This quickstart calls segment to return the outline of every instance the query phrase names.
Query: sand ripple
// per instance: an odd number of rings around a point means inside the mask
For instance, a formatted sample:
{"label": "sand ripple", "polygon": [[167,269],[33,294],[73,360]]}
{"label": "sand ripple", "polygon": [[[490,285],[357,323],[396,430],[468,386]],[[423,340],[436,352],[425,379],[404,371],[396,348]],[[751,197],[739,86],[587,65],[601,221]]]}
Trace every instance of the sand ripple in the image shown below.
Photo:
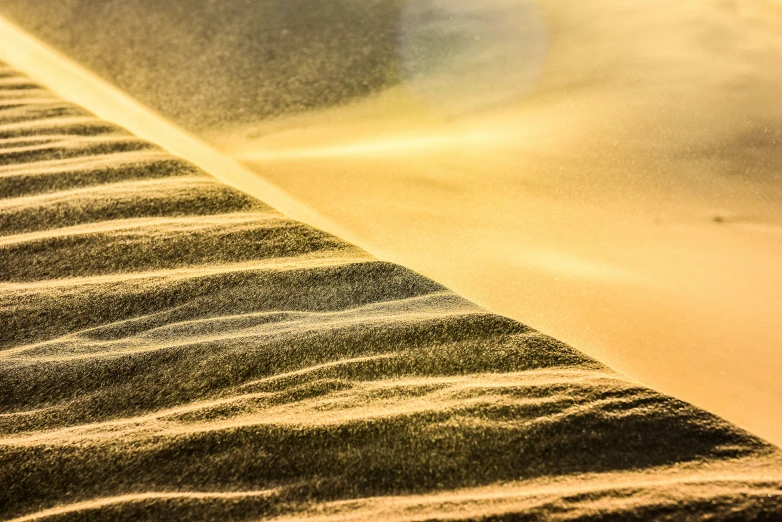
{"label": "sand ripple", "polygon": [[779,450],[704,411],[631,382],[571,348],[514,321],[490,313],[416,273],[372,257],[344,241],[290,219],[148,143],[63,101],[0,65],[0,339],[0,517],[11,520],[192,519],[422,520],[429,519],[555,520],[666,517],[675,521],[706,515],[719,519],[782,516],[782,471]]}

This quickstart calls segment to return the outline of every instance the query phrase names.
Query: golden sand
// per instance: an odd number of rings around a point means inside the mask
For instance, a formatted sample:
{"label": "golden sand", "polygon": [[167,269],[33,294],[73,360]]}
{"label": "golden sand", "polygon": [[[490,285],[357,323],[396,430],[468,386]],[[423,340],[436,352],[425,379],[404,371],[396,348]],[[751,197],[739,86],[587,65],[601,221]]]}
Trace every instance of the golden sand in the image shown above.
{"label": "golden sand", "polygon": [[421,275],[378,259],[329,234],[285,217],[256,199],[217,182],[205,172],[52,95],[3,66],[0,97],[0,417],[0,518],[13,521],[91,519],[285,520],[592,519],[665,516],[675,520],[697,516],[757,518],[782,516],[782,469],[779,449],[711,414],[629,381],[591,358],[520,323],[486,311]]}
{"label": "golden sand", "polygon": [[[198,165],[222,181],[261,198],[288,216],[325,230],[441,282],[491,310],[529,324],[571,344],[648,385],[706,408],[777,444],[782,443],[782,382],[779,378],[782,304],[781,151],[782,130],[782,4],[777,0],[676,0],[563,2],[558,0],[301,0],[148,2],[137,0],[0,0],[1,13],[93,72],[87,73],[61,56],[46,60],[39,41],[27,45],[17,27],[2,22],[7,58],[67,98]],[[211,147],[171,126],[171,120],[211,143]],[[47,151],[42,144],[22,142],[16,149]],[[125,92],[165,116],[155,118]]]}

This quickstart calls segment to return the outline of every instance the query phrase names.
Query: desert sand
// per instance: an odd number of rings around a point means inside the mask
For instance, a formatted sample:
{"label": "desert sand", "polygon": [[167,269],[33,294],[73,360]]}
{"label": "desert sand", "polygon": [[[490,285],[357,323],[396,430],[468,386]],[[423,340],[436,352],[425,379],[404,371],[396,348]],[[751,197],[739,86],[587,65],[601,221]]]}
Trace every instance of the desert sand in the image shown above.
{"label": "desert sand", "polygon": [[714,412],[778,444],[782,443],[781,327],[782,293],[781,137],[782,133],[782,5],[778,0],[597,2],[495,0],[482,2],[377,0],[173,2],[58,0],[0,0],[0,12],[158,112],[219,147],[329,220],[289,213],[349,240],[378,256],[417,270],[489,309],[521,321],[573,345],[639,381]]}
{"label": "desert sand", "polygon": [[605,519],[660,516],[674,521],[709,515],[716,520],[769,520],[782,515],[782,454],[777,448],[703,410],[630,381],[595,360],[516,321],[489,312],[413,271],[378,259],[332,235],[290,219],[256,199],[220,183],[203,170],[58,97],[8,67],[0,66],[0,427],[0,517],[5,520],[135,520],[139,519],[238,520]]}

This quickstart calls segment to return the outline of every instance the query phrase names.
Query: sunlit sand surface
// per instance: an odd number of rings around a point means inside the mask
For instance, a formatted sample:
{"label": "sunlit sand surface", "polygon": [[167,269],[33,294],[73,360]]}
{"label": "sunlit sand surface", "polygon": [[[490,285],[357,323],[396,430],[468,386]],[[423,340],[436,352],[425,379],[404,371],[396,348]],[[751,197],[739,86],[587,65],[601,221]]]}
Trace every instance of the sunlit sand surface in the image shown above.
{"label": "sunlit sand surface", "polygon": [[[777,150],[779,113],[776,64],[780,5],[760,1],[735,6],[661,2],[669,11],[635,14],[607,1],[616,18],[599,18],[583,6],[569,20],[604,20],[602,29],[629,45],[607,48],[595,37],[590,61],[558,42],[562,12],[550,1],[539,12],[510,9],[519,2],[489,2],[488,20],[529,23],[522,40],[535,58],[511,85],[487,91],[501,72],[490,68],[455,84],[451,66],[422,72],[414,42],[427,36],[426,27],[397,49],[407,79],[385,83],[385,72],[322,101],[298,107],[303,91],[289,90],[286,108],[239,112],[228,80],[218,104],[182,95],[193,85],[180,76],[167,84],[170,117],[208,138],[225,156],[106,86],[81,81],[67,63],[54,75],[40,55],[9,52],[59,91],[105,115],[100,119],[0,64],[0,365],[0,518],[11,520],[138,519],[322,520],[539,519],[769,519],[782,516],[782,454],[745,428],[779,442],[779,290],[782,284]],[[624,51],[665,63],[680,48],[693,49],[690,64],[661,81],[621,68]],[[394,12],[408,25],[426,14],[396,2],[375,2],[360,17],[379,24]],[[476,67],[508,52],[502,30],[493,35],[478,27],[470,42],[493,41],[490,51],[467,46]],[[341,231],[378,256],[401,261],[440,282],[378,258],[323,230]],[[460,294],[575,344],[589,356],[512,319],[491,313]],[[433,2],[461,21],[475,16],[473,4]],[[316,207],[316,213],[249,172],[247,166]],[[643,38],[645,26],[671,34],[670,48]],[[749,23],[753,30],[733,50],[720,47],[723,35],[737,36]],[[678,397],[663,395],[606,367],[599,359]],[[131,17],[117,32],[151,30],[156,26]],[[712,23],[691,48],[691,21]],[[564,25],[578,37],[601,35],[594,26]],[[679,399],[687,399],[740,423],[739,427]],[[31,4],[0,0],[1,9],[30,8]],[[589,81],[595,67],[608,76],[607,83]],[[257,199],[265,194],[283,214]],[[263,93],[276,93],[273,75]],[[358,54],[372,63],[373,48]]]}
{"label": "sunlit sand surface", "polygon": [[254,198],[218,182],[202,170],[50,94],[4,66],[0,76],[0,216],[0,468],[0,518],[14,521],[91,519],[288,520],[560,519],[601,520],[607,517],[764,518],[782,515],[782,455],[775,447],[709,413],[628,380],[593,359],[518,322],[491,313],[421,275],[376,258],[334,236],[292,220]]}
{"label": "sunlit sand surface", "polygon": [[[433,278],[485,306],[560,338],[647,384],[715,412],[779,444],[782,440],[780,365],[782,290],[781,168],[782,118],[782,4],[775,0],[750,0],[738,2],[652,0],[631,5],[619,0],[574,3],[554,1],[333,0],[326,4],[300,0],[149,5],[141,0],[108,0],[99,7],[85,0],[1,0],[0,12],[160,113],[217,146],[246,168],[211,155],[189,156],[200,149],[187,140],[162,144],[246,191],[269,194],[274,207]],[[47,144],[23,141],[10,144],[14,154],[48,154]],[[90,107],[117,107],[73,86],[69,91]],[[86,141],[58,148],[63,159],[95,145]],[[130,126],[129,106],[105,115]],[[143,145],[131,140],[121,144],[132,155]],[[247,168],[257,171],[259,186],[249,186]],[[272,183],[307,205],[273,191]],[[9,79],[8,88],[25,80]]]}
{"label": "sunlit sand surface", "polygon": [[[362,245],[429,275],[488,307],[557,336],[646,383],[718,413],[778,443],[782,441],[782,386],[779,379],[782,337],[782,188],[780,184],[782,131],[781,76],[776,65],[782,58],[782,11],[778,3],[758,1],[720,7],[713,3],[654,2],[626,9],[609,1],[588,7],[539,2],[550,21],[551,47],[536,90],[494,109],[445,114],[436,95],[422,98],[414,85],[403,84],[344,106],[242,126],[212,138],[219,146],[351,231]],[[582,20],[581,26],[567,24],[566,13]]]}
{"label": "sunlit sand surface", "polygon": [[[716,176],[709,180],[703,172],[679,172],[675,198],[659,179],[634,179],[623,164],[595,166],[601,159],[577,151],[579,140],[571,139],[559,154],[549,140],[569,130],[552,128],[551,122],[564,120],[547,107],[451,123],[431,123],[410,109],[408,121],[399,107],[412,107],[402,92],[390,92],[359,105],[258,127],[217,140],[228,151],[352,231],[375,252],[406,263],[502,313],[534,325],[556,335],[644,381],[720,413],[775,440],[780,440],[782,421],[777,414],[782,395],[779,379],[782,305],[782,236],[779,187],[767,182]],[[640,146],[627,161],[645,169],[646,153]],[[371,118],[370,114],[388,115],[385,121]]]}

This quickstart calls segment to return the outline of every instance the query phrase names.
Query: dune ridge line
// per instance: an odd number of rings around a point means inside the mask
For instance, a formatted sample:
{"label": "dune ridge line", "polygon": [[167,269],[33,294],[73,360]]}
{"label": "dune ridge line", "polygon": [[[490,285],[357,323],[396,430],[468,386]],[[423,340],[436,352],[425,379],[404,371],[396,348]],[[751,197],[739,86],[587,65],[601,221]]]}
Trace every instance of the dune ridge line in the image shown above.
{"label": "dune ridge line", "polygon": [[[489,312],[419,274],[377,258],[342,239],[272,211],[267,204],[214,179],[196,165],[164,152],[154,142],[128,152],[128,130],[97,118],[75,104],[51,106],[44,87],[14,88],[27,80],[9,68],[0,68],[0,95],[15,101],[0,108],[0,150],[14,150],[12,175],[0,176],[0,448],[0,519],[186,519],[190,520],[329,519],[592,519],[708,516],[715,520],[782,517],[782,456],[779,449],[703,410],[630,381],[586,355],[523,324]],[[52,148],[18,148],[24,137]],[[72,147],[85,135],[90,146]],[[103,161],[122,150],[122,160]]]}

